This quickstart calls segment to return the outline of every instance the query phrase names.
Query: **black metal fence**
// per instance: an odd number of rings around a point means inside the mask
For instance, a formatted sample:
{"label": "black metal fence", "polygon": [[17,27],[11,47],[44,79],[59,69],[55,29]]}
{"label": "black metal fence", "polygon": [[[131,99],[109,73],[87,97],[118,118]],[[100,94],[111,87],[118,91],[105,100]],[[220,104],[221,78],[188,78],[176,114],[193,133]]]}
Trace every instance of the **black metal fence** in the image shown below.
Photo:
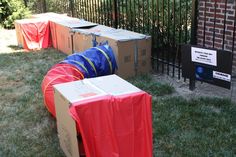
{"label": "black metal fence", "polygon": [[154,71],[170,74],[175,77],[176,73],[180,79],[181,73],[181,61],[180,44],[189,43],[192,38],[192,42],[196,36],[194,32],[196,30],[194,22],[195,4],[195,0],[62,0],[58,1],[52,0],[42,0],[47,3],[47,7],[45,11],[52,11],[56,12],[67,13],[72,16],[85,19],[86,20],[113,27],[126,29],[145,34],[152,35],[152,63]]}
{"label": "black metal fence", "polygon": [[153,43],[152,46],[152,61],[153,69],[160,72],[170,74],[173,76],[175,76],[177,72],[179,79],[181,74],[180,45],[184,43],[189,43],[191,38],[192,16],[192,9],[193,4],[192,0],[123,0],[78,0],[74,4],[75,12],[74,16],[98,23],[110,26],[117,28],[121,28],[138,32],[145,34],[151,35]]}

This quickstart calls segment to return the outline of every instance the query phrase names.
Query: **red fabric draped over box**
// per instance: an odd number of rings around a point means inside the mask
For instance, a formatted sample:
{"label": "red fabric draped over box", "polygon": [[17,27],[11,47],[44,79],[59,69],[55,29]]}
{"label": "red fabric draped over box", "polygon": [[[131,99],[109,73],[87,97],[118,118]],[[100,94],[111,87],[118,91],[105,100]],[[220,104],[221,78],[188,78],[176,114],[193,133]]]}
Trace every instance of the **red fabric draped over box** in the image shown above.
{"label": "red fabric draped over box", "polygon": [[151,96],[144,92],[137,92],[135,93],[128,94],[117,96],[113,96],[109,95],[92,99],[81,101],[77,103],[72,104],[70,108],[70,113],[72,117],[76,120],[78,129],[81,133],[86,154],[86,157],[152,157],[152,121]]}
{"label": "red fabric draped over box", "polygon": [[20,20],[16,21],[16,24],[19,25],[19,30],[22,35],[23,39],[23,48],[26,49],[31,50],[45,48],[51,47],[52,43],[51,35],[50,34],[49,22],[50,21],[39,18],[35,19],[28,19]]}

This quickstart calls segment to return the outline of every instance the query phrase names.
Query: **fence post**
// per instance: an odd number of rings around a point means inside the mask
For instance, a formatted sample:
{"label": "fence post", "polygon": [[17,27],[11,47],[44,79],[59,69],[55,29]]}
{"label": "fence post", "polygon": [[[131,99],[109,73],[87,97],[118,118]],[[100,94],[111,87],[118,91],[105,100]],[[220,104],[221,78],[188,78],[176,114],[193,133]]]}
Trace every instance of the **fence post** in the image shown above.
{"label": "fence post", "polygon": [[75,16],[74,13],[74,0],[69,0],[69,5],[71,13],[71,16],[74,17]]}
{"label": "fence post", "polygon": [[113,20],[112,18],[113,22],[113,27],[117,28],[118,26],[118,11],[117,0],[113,0],[113,4],[112,13],[113,17],[112,15]]}
{"label": "fence post", "polygon": [[197,43],[197,33],[198,19],[197,21],[198,13],[198,0],[192,0],[192,12],[191,27],[191,43],[192,45],[196,45]]}
{"label": "fence post", "polygon": [[[198,13],[198,0],[192,0],[192,12],[191,27],[191,45],[196,45],[197,43],[197,27],[198,23],[197,19]],[[190,78],[189,83],[189,88],[190,90],[194,90],[195,88],[195,77],[191,77],[193,78]]]}

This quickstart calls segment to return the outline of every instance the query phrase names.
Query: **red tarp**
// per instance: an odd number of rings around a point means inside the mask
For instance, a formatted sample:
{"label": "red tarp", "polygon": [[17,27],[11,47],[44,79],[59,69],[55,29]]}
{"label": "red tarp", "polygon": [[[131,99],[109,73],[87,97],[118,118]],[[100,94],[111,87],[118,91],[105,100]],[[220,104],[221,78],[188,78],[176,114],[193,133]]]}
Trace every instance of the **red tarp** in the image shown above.
{"label": "red tarp", "polygon": [[23,41],[24,39],[23,48],[26,49],[31,50],[45,48],[51,47],[52,43],[50,33],[49,22],[48,20],[44,20],[40,18],[36,18],[38,19],[30,19],[20,20],[18,21],[20,26],[20,31],[22,31]]}
{"label": "red tarp", "polygon": [[56,117],[55,107],[54,100],[54,96],[53,85],[59,84],[62,83],[70,82],[83,79],[84,77],[82,73],[75,67],[73,65],[67,64],[56,64],[48,71],[43,80],[42,84],[42,88],[44,99],[44,103],[50,113],[55,117]]}
{"label": "red tarp", "polygon": [[152,157],[152,127],[151,96],[144,92],[131,93],[133,94],[117,96],[106,96],[88,100],[81,101],[81,102],[72,104],[70,111],[71,116],[76,120],[78,128],[81,134],[86,154],[86,157]]}

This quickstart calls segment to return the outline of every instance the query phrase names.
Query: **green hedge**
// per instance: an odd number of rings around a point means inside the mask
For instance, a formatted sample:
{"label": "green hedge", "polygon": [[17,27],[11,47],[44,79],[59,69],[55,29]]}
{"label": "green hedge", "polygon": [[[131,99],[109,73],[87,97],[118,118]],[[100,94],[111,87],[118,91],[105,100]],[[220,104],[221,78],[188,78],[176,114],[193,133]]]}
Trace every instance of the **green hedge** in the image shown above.
{"label": "green hedge", "polygon": [[9,29],[14,28],[14,21],[18,19],[21,19],[29,17],[31,13],[30,12],[28,8],[26,8],[22,2],[23,1],[17,0],[1,0],[0,3],[0,13],[1,25],[5,28]]}

